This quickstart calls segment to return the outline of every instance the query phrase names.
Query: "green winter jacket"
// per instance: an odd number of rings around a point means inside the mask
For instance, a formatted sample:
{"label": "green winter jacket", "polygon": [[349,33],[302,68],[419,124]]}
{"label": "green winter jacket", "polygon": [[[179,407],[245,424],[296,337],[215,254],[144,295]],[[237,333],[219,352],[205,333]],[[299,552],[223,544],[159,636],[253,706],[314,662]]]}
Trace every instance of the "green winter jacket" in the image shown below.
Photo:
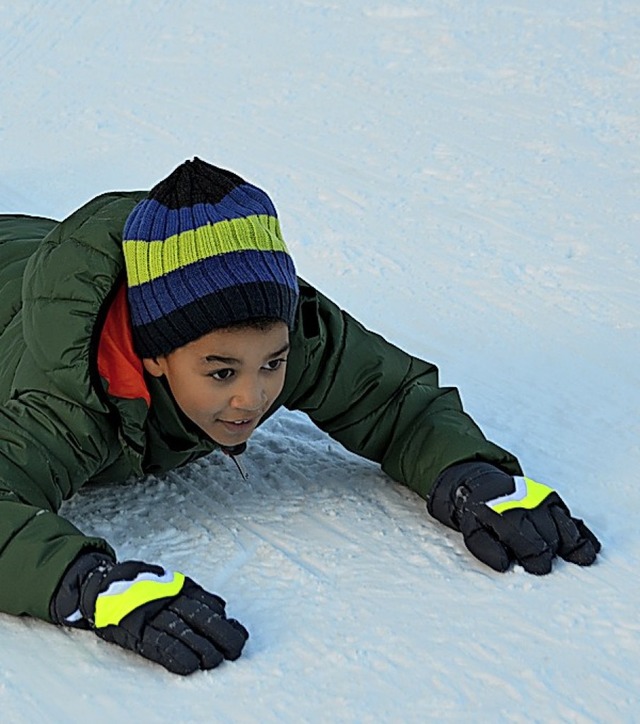
{"label": "green winter jacket", "polygon": [[[0,611],[50,619],[49,603],[65,571],[82,550],[103,550],[115,555],[105,540],[88,537],[57,514],[60,505],[87,482],[113,482],[148,473],[161,473],[209,453],[217,446],[183,416],[162,380],[144,375],[141,394],[125,384],[114,384],[114,356],[106,373],[100,365],[107,321],[112,319],[118,290],[125,289],[121,234],[126,218],[145,192],[101,194],[62,222],[27,216],[0,216],[0,405]],[[317,425],[350,450],[381,464],[385,472],[425,498],[439,473],[453,463],[473,459],[489,460],[515,475],[521,472],[515,457],[488,441],[463,410],[456,389],[438,387],[437,368],[397,349],[361,325],[301,279],[301,295],[283,391],[269,413],[281,406],[306,412]],[[116,339],[114,348],[126,347],[128,341]]]}

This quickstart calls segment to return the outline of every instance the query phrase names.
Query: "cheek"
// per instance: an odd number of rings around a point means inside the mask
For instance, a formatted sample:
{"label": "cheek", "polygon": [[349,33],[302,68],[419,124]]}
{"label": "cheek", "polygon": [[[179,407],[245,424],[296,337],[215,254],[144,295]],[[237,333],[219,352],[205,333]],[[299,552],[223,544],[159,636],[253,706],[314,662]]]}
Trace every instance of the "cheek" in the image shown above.
{"label": "cheek", "polygon": [[223,405],[220,394],[216,394],[208,379],[206,379],[202,382],[198,381],[197,383],[183,386],[176,397],[176,400],[185,414],[193,419],[201,419],[209,416]]}
{"label": "cheek", "polygon": [[272,401],[279,395],[282,390],[284,386],[285,378],[285,369],[284,369],[276,375],[273,375],[273,378],[270,382],[268,390],[268,395]]}

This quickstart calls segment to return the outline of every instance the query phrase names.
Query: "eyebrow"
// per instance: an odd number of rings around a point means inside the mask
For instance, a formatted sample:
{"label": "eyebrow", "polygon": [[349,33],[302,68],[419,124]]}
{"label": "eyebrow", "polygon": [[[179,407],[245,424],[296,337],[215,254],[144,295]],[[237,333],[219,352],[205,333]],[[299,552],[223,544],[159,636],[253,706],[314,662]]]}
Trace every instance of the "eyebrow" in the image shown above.
{"label": "eyebrow", "polygon": [[[241,360],[236,358],[217,355],[207,355],[201,360],[206,364],[216,363],[229,364],[241,364]],[[264,359],[272,359],[286,353],[290,348],[290,343],[286,343],[284,346],[270,354],[266,355]]]}

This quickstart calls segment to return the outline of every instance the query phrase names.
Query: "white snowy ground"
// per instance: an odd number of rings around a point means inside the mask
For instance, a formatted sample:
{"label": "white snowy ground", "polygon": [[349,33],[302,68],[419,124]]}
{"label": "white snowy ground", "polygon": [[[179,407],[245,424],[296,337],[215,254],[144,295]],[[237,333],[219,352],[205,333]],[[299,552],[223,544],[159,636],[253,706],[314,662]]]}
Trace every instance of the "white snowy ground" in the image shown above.
{"label": "white snowy ground", "polygon": [[444,383],[460,386],[466,406],[491,438],[517,452],[529,475],[558,487],[568,503],[600,536],[604,549],[597,565],[584,570],[559,561],[550,577],[533,578],[518,568],[499,576],[470,558],[459,536],[428,519],[422,500],[385,478],[375,465],[348,455],[300,414],[281,413],[258,432],[245,457],[252,478],[245,484],[226,460],[215,455],[178,472],[119,488],[87,490],[63,509],[85,531],[106,536],[124,558],[133,556],[181,569],[228,600],[229,609],[252,633],[241,660],[183,680],[85,634],[0,615],[0,721],[5,722],[420,722],[424,721],[625,722],[640,721],[639,533],[640,429],[640,205],[640,12],[636,0],[558,0],[486,2],[467,0],[133,1],[0,1],[0,210],[62,217],[102,190],[149,187],[193,154],[228,167],[271,192],[301,274],[395,343],[440,365]]}

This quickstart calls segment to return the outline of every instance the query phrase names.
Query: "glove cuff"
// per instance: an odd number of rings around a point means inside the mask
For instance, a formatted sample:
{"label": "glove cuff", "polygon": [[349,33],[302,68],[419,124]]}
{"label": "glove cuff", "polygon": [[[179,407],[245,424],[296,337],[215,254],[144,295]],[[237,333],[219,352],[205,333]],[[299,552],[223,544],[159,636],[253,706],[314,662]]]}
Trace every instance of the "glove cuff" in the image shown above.
{"label": "glove cuff", "polygon": [[491,464],[484,462],[464,462],[452,466],[444,470],[437,479],[433,489],[427,501],[427,509],[430,515],[445,525],[460,532],[460,517],[467,500],[471,497],[473,501],[488,500],[507,493],[513,491],[514,487],[513,477]]}
{"label": "glove cuff", "polygon": [[51,618],[55,624],[85,629],[90,627],[90,619],[86,614],[81,604],[88,581],[94,578],[102,579],[115,564],[114,560],[109,556],[101,552],[86,552],[78,556],[67,570],[51,600],[50,609]]}

